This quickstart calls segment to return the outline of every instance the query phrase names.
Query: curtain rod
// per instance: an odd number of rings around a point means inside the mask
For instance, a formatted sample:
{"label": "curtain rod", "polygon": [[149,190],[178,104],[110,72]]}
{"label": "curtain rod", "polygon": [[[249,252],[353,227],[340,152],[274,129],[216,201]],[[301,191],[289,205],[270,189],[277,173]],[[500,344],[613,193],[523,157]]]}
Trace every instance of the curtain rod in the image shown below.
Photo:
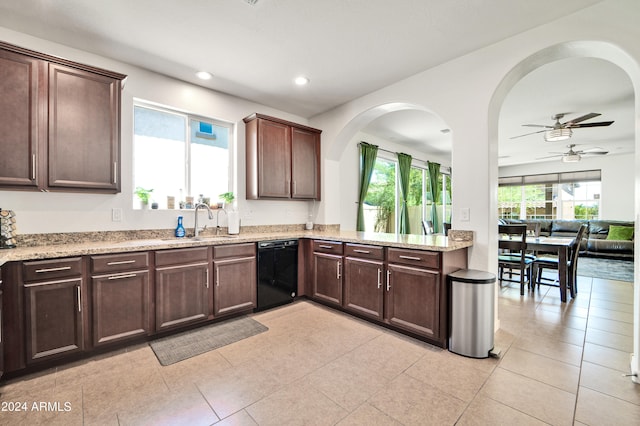
{"label": "curtain rod", "polygon": [[[365,143],[367,142],[361,142],[357,145],[361,145],[364,143],[370,145],[376,146],[380,152],[381,151],[382,151],[393,154],[399,154],[396,152],[394,152],[380,147],[376,145]],[[413,159],[424,162],[425,163],[429,163],[429,161],[418,158],[412,156],[412,160]]]}

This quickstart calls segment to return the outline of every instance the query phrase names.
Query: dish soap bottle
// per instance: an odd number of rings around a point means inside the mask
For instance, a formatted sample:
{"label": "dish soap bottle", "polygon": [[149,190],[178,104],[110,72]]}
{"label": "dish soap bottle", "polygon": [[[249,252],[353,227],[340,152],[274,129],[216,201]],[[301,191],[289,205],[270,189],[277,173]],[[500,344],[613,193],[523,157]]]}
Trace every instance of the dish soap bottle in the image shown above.
{"label": "dish soap bottle", "polygon": [[185,229],[183,225],[183,216],[178,216],[177,220],[179,221],[175,230],[175,237],[180,238],[186,237],[185,236]]}

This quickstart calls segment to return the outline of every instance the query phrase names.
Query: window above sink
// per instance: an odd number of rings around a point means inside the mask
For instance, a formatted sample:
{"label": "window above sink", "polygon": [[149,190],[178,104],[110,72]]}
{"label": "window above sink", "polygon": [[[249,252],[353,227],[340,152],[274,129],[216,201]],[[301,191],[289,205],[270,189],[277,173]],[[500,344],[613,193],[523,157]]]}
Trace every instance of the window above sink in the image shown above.
{"label": "window above sink", "polygon": [[[232,184],[229,172],[231,157],[234,125],[230,123],[211,118],[192,115],[179,111],[160,107],[139,101],[134,104],[133,187],[152,188],[151,199],[159,209],[193,208],[203,198],[213,205],[217,203],[219,194],[230,191]],[[138,202],[134,200],[134,208],[139,208]],[[173,197],[173,203],[169,200]]]}

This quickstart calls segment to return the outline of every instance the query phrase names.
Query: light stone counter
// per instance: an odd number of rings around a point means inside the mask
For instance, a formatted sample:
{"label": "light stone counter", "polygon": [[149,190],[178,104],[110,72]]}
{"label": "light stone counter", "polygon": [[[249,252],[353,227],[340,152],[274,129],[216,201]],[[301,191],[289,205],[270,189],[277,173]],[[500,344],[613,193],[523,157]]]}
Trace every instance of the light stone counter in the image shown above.
{"label": "light stone counter", "polygon": [[233,244],[283,239],[302,238],[324,239],[342,242],[377,245],[392,247],[408,248],[444,252],[457,250],[473,246],[472,232],[450,230],[449,237],[437,234],[433,235],[409,235],[378,233],[367,233],[351,231],[288,231],[270,232],[243,233],[234,236],[226,235],[204,235],[200,238],[162,238],[95,241],[81,241],[77,242],[67,241],[63,244],[46,244],[0,250],[0,265],[10,261],[17,261],[112,253],[154,250],[227,244]]}

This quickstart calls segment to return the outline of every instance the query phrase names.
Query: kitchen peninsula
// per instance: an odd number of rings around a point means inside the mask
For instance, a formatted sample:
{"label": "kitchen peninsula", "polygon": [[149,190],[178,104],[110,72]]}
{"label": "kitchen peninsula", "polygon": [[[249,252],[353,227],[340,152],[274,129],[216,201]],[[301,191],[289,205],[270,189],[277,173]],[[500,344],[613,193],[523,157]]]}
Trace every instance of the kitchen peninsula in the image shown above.
{"label": "kitchen peninsula", "polygon": [[333,231],[286,230],[266,232],[244,232],[238,236],[204,234],[197,238],[176,239],[145,231],[129,233],[139,239],[123,239],[123,233],[96,233],[90,242],[91,233],[79,234],[62,244],[39,244],[36,240],[14,249],[0,251],[0,265],[3,283],[2,318],[5,374],[18,375],[127,345],[253,311],[256,306],[256,242],[283,239],[299,239],[298,295],[445,348],[448,310],[446,275],[467,266],[467,248],[473,245],[471,232],[451,231],[449,238],[442,235],[405,235]]}

